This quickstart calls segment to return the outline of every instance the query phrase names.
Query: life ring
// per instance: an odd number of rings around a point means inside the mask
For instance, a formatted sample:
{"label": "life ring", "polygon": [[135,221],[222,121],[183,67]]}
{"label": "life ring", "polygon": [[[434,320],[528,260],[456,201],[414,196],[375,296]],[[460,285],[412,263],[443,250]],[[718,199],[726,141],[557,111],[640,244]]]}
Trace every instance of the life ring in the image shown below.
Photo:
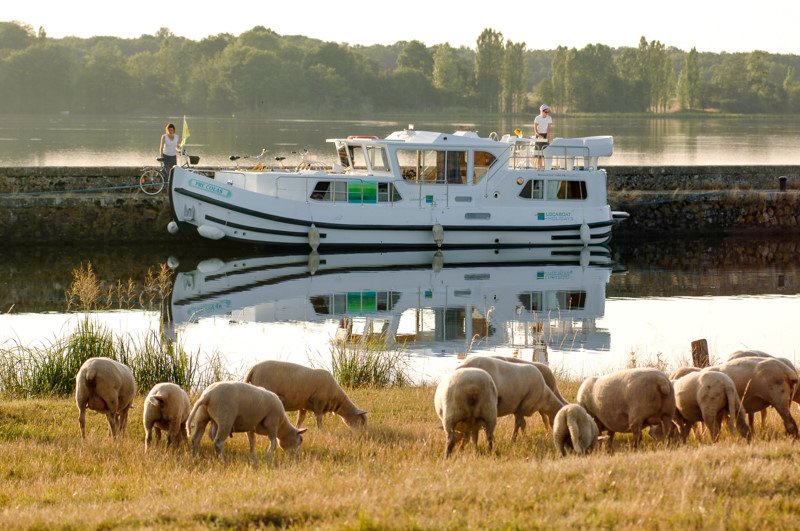
{"label": "life ring", "polygon": [[364,135],[352,135],[347,137],[347,140],[378,140],[378,136]]}

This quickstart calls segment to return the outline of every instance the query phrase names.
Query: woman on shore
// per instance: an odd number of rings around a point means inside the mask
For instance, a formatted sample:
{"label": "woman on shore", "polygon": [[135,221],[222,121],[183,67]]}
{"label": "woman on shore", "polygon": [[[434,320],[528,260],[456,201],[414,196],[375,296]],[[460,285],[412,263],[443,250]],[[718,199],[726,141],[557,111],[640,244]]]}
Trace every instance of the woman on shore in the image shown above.
{"label": "woman on shore", "polygon": [[169,177],[171,169],[177,164],[177,149],[179,142],[179,138],[175,131],[175,127],[173,123],[168,123],[165,128],[165,133],[161,137],[159,150],[161,159],[163,157],[163,165],[165,169],[167,177]]}

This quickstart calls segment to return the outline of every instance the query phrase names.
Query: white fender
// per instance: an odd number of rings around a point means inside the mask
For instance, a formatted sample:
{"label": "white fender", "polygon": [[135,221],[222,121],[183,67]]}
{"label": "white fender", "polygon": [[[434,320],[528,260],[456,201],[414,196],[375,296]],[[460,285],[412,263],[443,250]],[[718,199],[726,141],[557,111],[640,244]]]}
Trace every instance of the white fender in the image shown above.
{"label": "white fender", "polygon": [[589,245],[591,238],[591,234],[589,226],[584,222],[580,228],[580,239],[583,245]]}
{"label": "white fender", "polygon": [[197,270],[204,274],[211,274],[216,272],[223,268],[225,264],[221,259],[217,258],[212,258],[201,261],[197,266]]}
{"label": "white fender", "polygon": [[208,225],[200,225],[197,230],[199,234],[203,237],[214,240],[218,240],[224,237],[224,233],[221,229]]}
{"label": "white fender", "polygon": [[167,226],[167,230],[170,234],[174,235],[178,233],[179,232],[179,228],[178,224],[174,221],[170,221]]}
{"label": "white fender", "polygon": [[319,229],[313,224],[309,227],[308,237],[308,241],[309,245],[313,251],[317,251],[320,244],[320,236]]}
{"label": "white fender", "polygon": [[442,225],[437,223],[432,227],[433,237],[434,241],[439,248],[443,244],[444,238],[444,230]]}

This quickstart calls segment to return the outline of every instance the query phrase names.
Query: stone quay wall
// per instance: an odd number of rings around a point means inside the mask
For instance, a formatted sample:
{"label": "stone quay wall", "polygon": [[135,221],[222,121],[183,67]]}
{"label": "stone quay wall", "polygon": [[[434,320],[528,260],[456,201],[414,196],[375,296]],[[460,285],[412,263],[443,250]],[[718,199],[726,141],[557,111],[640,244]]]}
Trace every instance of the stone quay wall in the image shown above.
{"label": "stone quay wall", "polygon": [[[607,168],[609,185],[609,202],[614,210],[628,211],[631,217],[616,228],[615,232],[623,236],[643,234],[669,235],[679,233],[711,234],[789,232],[800,234],[800,166],[670,166],[648,167],[612,166]],[[177,237],[169,235],[165,228],[170,219],[167,195],[148,196],[137,190],[140,167],[0,167],[0,236],[6,244],[55,244],[149,242],[187,239],[186,235]],[[787,176],[787,192],[777,192],[779,176]]]}

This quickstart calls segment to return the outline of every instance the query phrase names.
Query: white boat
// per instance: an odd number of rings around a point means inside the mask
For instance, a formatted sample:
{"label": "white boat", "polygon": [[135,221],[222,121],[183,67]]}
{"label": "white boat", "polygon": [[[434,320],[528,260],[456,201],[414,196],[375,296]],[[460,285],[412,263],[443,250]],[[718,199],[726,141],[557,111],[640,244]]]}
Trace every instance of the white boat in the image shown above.
{"label": "white boat", "polygon": [[435,250],[420,250],[404,252],[259,256],[232,260],[208,259],[200,262],[194,270],[178,273],[174,281],[168,321],[179,328],[217,317],[232,322],[277,323],[282,322],[332,324],[338,339],[354,340],[365,337],[379,337],[388,344],[403,343],[409,351],[421,354],[454,354],[464,351],[477,334],[481,348],[500,344],[529,349],[540,343],[567,350],[586,348],[609,349],[610,341],[607,331],[595,328],[595,319],[603,316],[606,286],[612,271],[610,251],[602,246],[568,248]]}
{"label": "white boat", "polygon": [[597,167],[599,157],[610,156],[614,150],[611,136],[557,139],[542,149],[532,139],[506,135],[502,139],[482,138],[473,132],[439,133],[409,129],[392,133],[385,138],[355,136],[327,140],[334,144],[339,159],[329,169],[307,164],[293,171],[200,170],[189,167],[176,167],[170,181],[170,200],[173,218],[169,231],[190,230],[212,240],[224,239],[277,246],[299,245],[311,247],[385,248],[398,247],[516,247],[603,244],[611,238],[611,225],[628,215],[623,212],[612,212],[607,202],[607,173]]}

